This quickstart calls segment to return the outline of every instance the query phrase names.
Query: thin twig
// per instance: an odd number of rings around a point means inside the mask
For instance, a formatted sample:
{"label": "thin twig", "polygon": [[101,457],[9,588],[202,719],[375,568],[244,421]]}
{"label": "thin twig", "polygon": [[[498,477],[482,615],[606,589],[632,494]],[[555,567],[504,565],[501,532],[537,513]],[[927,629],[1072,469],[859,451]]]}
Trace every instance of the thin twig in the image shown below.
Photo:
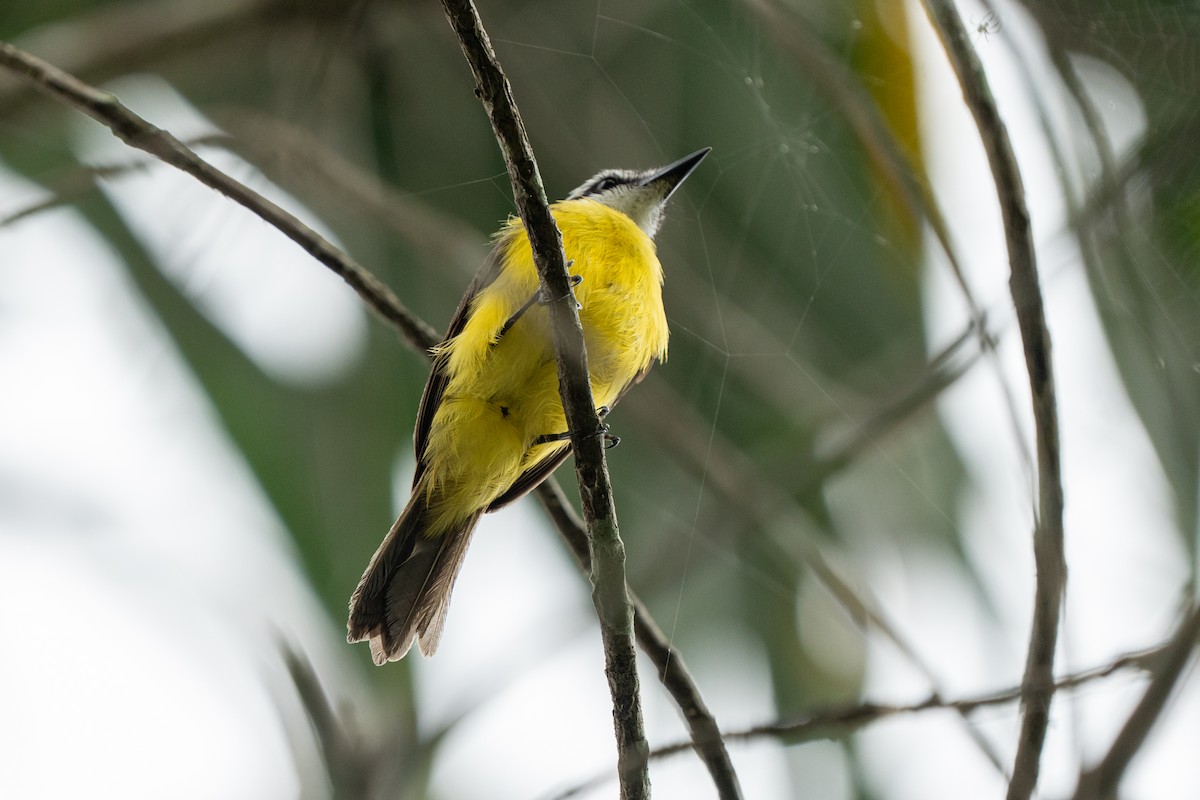
{"label": "thin twig", "polygon": [[290,645],[281,641],[280,650],[286,666],[311,725],[321,753],[330,782],[336,790],[339,800],[371,797],[372,763],[374,754],[368,751],[357,732],[343,721],[334,710],[310,661]]}
{"label": "thin twig", "polygon": [[1200,605],[1193,605],[1162,654],[1153,677],[1142,698],[1129,717],[1106,754],[1097,764],[1081,775],[1073,800],[1115,800],[1120,782],[1128,765],[1141,748],[1148,734],[1159,718],[1171,694],[1191,657],[1200,636]]}
{"label": "thin twig", "polygon": [[230,150],[251,161],[278,184],[304,187],[312,201],[336,204],[343,213],[348,205],[357,213],[364,212],[436,263],[454,268],[446,271],[449,279],[470,279],[486,252],[487,236],[463,221],[438,210],[431,204],[388,183],[334,151],[306,130],[264,113],[238,108],[208,110],[217,124],[232,135],[213,141],[216,145]]}
{"label": "thin twig", "polygon": [[872,98],[845,62],[837,58],[821,38],[815,35],[794,14],[789,19],[777,0],[745,0],[764,20],[766,29],[799,64],[803,73],[840,114],[857,138],[871,162],[914,217],[922,217],[929,226],[963,297],[976,335],[997,382],[1024,463],[1032,474],[1032,459],[1022,437],[1016,400],[1004,375],[994,339],[989,335],[986,316],[967,279],[944,214],[928,184],[927,178],[918,158],[906,156]]}
{"label": "thin twig", "polygon": [[407,309],[391,290],[344,253],[284,209],[209,164],[168,131],[157,128],[122,104],[115,96],[84,83],[65,72],[5,42],[0,42],[0,64],[47,94],[71,105],[107,127],[125,143],[183,171],[251,211],[289,237],[313,257],[343,278],[375,312],[397,327],[410,342],[426,348],[439,341],[436,332]]}
{"label": "thin twig", "polygon": [[1038,499],[1034,537],[1036,584],[1029,648],[1023,681],[1028,690],[1017,752],[1007,795],[1008,800],[1028,800],[1037,785],[1042,750],[1045,742],[1053,693],[1051,680],[1066,581],[1064,546],[1061,457],[1050,339],[1039,282],[1031,229],[1020,172],[1007,132],[983,70],[952,0],[923,0],[924,8],[940,38],[981,136],[995,184],[1003,220],[1010,266],[1010,288],[1021,333],[1032,398],[1038,465]]}
{"label": "thin twig", "polygon": [[879,442],[916,414],[926,409],[975,365],[984,348],[965,353],[967,341],[992,340],[992,334],[986,330],[980,333],[972,321],[955,339],[931,357],[923,370],[909,386],[903,388],[834,443],[825,448],[809,469],[802,474],[797,491],[804,492],[812,490],[849,465],[869,447],[878,447]]}
{"label": "thin twig", "polygon": [[[706,765],[722,800],[729,800],[742,797],[740,784],[715,719],[707,707],[679,652],[674,648],[639,597],[630,589],[629,596],[634,608],[634,630],[643,650],[655,664],[662,684],[676,701],[690,732],[691,746]],[[538,488],[537,495],[585,572],[591,568],[586,528],[555,481],[547,481]]]}
{"label": "thin twig", "polygon": [[41,188],[48,190],[50,194],[19,208],[7,212],[0,216],[0,228],[8,227],[38,214],[58,208],[65,205],[95,189],[99,181],[144,171],[154,163],[138,158],[137,160],[125,163],[90,167],[80,166],[68,173],[43,180]]}
{"label": "thin twig", "polygon": [[[1028,687],[1023,685],[958,700],[945,700],[935,693],[921,701],[908,704],[888,704],[872,702],[814,712],[798,719],[774,721],[740,730],[722,732],[725,742],[747,742],[765,738],[775,739],[786,745],[796,745],[814,740],[843,738],[880,721],[898,716],[940,710],[953,711],[966,718],[981,709],[1015,702],[1027,695]],[[1127,670],[1153,671],[1176,643],[1172,641],[1150,648],[1123,654],[1107,664],[1067,675],[1049,684],[1054,691],[1076,688]],[[593,789],[610,779],[608,775],[599,775],[554,796],[552,800],[566,800]],[[654,749],[649,756],[653,760],[669,757],[688,750],[691,743],[679,742]]]}
{"label": "thin twig", "polygon": [[569,431],[585,517],[588,524],[592,553],[593,600],[600,622],[617,739],[621,795],[624,800],[649,797],[648,746],[645,737],[637,672],[632,609],[625,580],[625,551],[619,533],[602,438],[595,434],[602,427],[592,396],[583,337],[563,254],[561,234],[551,216],[540,175],[507,79],[499,65],[472,0],[442,0],[444,8],[476,79],[476,93],[486,109],[509,172],[516,202],[530,240],[544,296],[559,299],[548,306],[561,395]]}
{"label": "thin twig", "polygon": [[[714,430],[706,444],[699,443],[691,432],[703,426],[691,406],[680,398],[664,382],[651,379],[644,383],[638,397],[643,401],[632,405],[635,414],[644,414],[646,408],[672,408],[675,412],[667,418],[654,417],[659,437],[693,470],[704,474],[708,483],[747,519],[748,523],[771,533],[769,544],[776,548],[780,557],[804,564],[860,629],[878,631],[925,677],[935,694],[940,693],[939,680],[934,670],[900,631],[870,593],[853,587],[828,558],[811,517],[773,477],[767,474],[740,449]],[[966,733],[1001,774],[1006,774],[1001,758],[982,734],[964,720]]]}
{"label": "thin twig", "polygon": [[[946,700],[934,693],[922,701],[910,704],[890,704],[870,703],[818,712],[796,720],[773,722],[723,734],[728,741],[744,741],[767,737],[775,738],[794,744],[818,738],[840,737],[880,720],[894,716],[933,710],[952,710],[967,717],[980,709],[1021,700],[1027,693],[1027,688],[1023,685],[959,700]],[[1074,688],[1128,669],[1147,670],[1163,656],[1164,644],[1155,647],[1123,654],[1107,664],[1067,675],[1047,685],[1054,690]],[[680,751],[686,744],[678,743],[653,750],[652,758],[663,757]]]}

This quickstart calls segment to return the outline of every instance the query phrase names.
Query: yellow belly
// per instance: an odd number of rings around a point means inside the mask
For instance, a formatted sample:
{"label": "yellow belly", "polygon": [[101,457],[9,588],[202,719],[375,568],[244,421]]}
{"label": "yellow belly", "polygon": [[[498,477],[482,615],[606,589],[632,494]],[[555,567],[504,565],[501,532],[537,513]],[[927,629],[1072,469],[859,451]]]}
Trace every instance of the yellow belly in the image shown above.
{"label": "yellow belly", "polygon": [[[538,281],[528,239],[518,219],[500,232],[504,264],[497,279],[475,297],[462,332],[443,347],[448,380],[442,402],[433,419],[427,441],[425,489],[431,505],[430,533],[435,535],[491,503],[523,473],[564,445],[532,445],[539,436],[564,432],[566,425],[558,389],[557,370],[546,309],[535,305],[497,341],[500,328],[537,289]],[[654,359],[666,357],[668,331],[661,295],[662,271],[651,239],[628,217],[590,199],[557,202],[551,209],[562,233],[570,272],[584,278],[576,290],[589,364],[589,377],[597,406],[612,406],[622,389]]]}

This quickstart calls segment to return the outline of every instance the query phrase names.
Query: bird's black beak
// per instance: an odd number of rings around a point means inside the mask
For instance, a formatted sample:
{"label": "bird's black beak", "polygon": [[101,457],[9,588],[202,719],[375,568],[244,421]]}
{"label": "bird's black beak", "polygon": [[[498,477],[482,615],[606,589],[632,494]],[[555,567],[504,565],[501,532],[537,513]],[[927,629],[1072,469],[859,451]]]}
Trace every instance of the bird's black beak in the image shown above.
{"label": "bird's black beak", "polygon": [[712,148],[706,147],[658,170],[640,181],[642,186],[648,186],[652,184],[660,184],[667,188],[661,202],[665,203],[691,173],[708,154]]}

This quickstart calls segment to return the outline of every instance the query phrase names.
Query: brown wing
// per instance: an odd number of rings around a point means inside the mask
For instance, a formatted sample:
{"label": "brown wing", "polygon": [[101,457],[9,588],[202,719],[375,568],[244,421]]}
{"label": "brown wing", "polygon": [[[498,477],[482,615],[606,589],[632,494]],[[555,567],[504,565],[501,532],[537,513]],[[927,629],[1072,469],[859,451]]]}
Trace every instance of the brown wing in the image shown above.
{"label": "brown wing", "polygon": [[[424,454],[432,420],[439,406],[448,381],[443,358],[435,356],[429,378],[425,386],[419,407],[414,434],[414,447],[417,463],[413,483],[414,487],[425,470]],[[454,313],[442,342],[446,341],[460,333],[466,323],[470,304],[477,294],[492,283],[499,274],[501,266],[501,251],[503,238],[497,242],[472,280]]]}
{"label": "brown wing", "polygon": [[[522,497],[534,489],[558,468],[571,452],[570,443],[564,443],[563,447],[552,455],[520,475],[510,488],[488,506],[486,511],[490,512],[503,507]],[[622,388],[613,404],[615,406],[633,386],[641,382],[649,372],[654,363],[650,363]]]}
{"label": "brown wing", "polygon": [[520,475],[511,487],[489,505],[485,511],[490,512],[503,507],[519,499],[534,489],[558,468],[571,452],[569,441],[552,455]]}

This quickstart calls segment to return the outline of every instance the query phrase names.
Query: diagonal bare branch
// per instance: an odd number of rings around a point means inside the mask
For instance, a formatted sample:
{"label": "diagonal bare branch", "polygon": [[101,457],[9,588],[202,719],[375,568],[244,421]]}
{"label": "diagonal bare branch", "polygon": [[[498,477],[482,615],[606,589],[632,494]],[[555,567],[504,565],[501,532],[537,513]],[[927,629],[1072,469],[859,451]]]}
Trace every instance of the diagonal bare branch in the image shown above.
{"label": "diagonal bare branch", "polygon": [[1082,774],[1073,800],[1115,800],[1120,782],[1128,765],[1139,751],[1150,731],[1158,720],[1193,653],[1200,637],[1200,603],[1192,607],[1162,651],[1154,675],[1141,700],[1132,712],[1106,754],[1098,763]]}
{"label": "diagonal bare branch", "polygon": [[391,290],[347,255],[281,207],[212,166],[171,133],[156,127],[123,105],[115,96],[84,83],[54,66],[5,42],[0,42],[0,66],[25,79],[45,93],[81,111],[107,127],[125,143],[177,168],[238,203],[281,231],[317,260],[343,278],[376,313],[399,328],[410,342],[424,349],[439,341],[436,332],[407,309]]}
{"label": "diagonal bare branch", "polygon": [[[726,742],[748,742],[769,738],[787,745],[795,745],[819,739],[837,739],[856,733],[875,723],[898,716],[947,709],[967,718],[981,709],[1008,704],[1022,699],[1027,693],[1027,687],[1023,685],[957,700],[947,700],[935,693],[918,702],[904,704],[868,702],[842,707],[820,710],[795,719],[774,721],[739,730],[722,732]],[[1122,672],[1133,671],[1152,672],[1176,644],[1174,640],[1157,646],[1120,655],[1107,664],[1069,674],[1052,682],[1051,687],[1056,691],[1080,687]],[[598,787],[609,779],[607,775],[598,775],[555,796],[552,800],[566,800]],[[685,751],[692,745],[681,742],[654,749],[650,755],[652,760],[668,757]]]}

